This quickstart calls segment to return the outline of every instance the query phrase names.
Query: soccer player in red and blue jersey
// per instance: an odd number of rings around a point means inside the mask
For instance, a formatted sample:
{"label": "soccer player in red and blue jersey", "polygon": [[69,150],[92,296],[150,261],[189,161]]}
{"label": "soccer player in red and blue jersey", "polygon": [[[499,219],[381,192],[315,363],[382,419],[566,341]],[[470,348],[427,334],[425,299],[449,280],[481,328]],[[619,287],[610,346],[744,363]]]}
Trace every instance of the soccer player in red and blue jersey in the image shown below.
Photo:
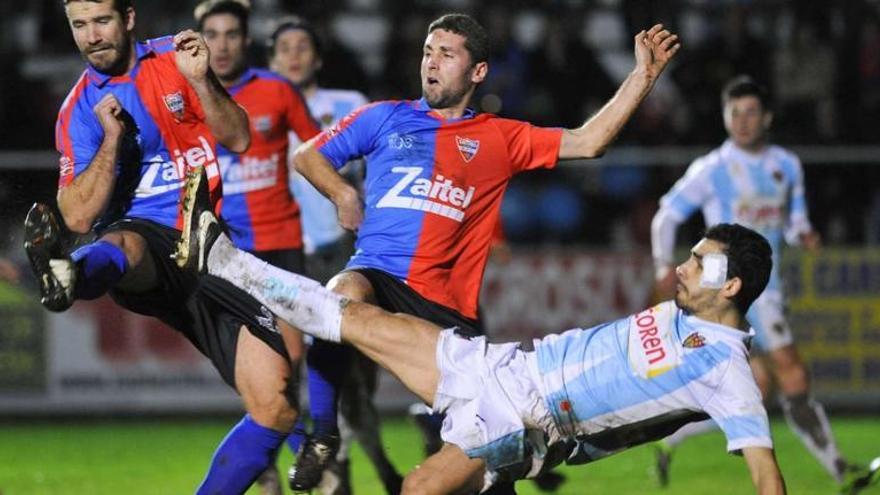
{"label": "soccer player in red and blue jersey", "polygon": [[[238,0],[206,0],[195,8],[194,17],[209,49],[211,68],[233,99],[248,112],[250,119],[251,145],[245,153],[235,153],[221,146],[217,149],[224,192],[221,214],[237,247],[248,251],[269,263],[294,273],[303,273],[305,265],[300,209],[290,190],[288,169],[289,147],[291,132],[302,143],[321,132],[299,91],[280,75],[267,70],[247,67],[246,52],[251,40],[248,33],[249,5]],[[303,352],[303,342],[300,332],[288,326],[282,332],[293,369],[298,371]],[[268,492],[280,492],[278,473],[274,463],[257,481],[265,493],[267,486],[276,486]],[[311,421],[322,425],[322,416],[314,414],[315,408],[322,402],[310,394]],[[288,443],[295,454],[299,449],[302,436],[289,436]],[[330,408],[330,425],[336,429],[336,406]],[[326,395],[331,402],[336,399],[331,393]]]}
{"label": "soccer player in red and blue jersey", "polygon": [[[480,325],[477,316],[478,294],[503,194],[510,178],[521,171],[553,167],[559,159],[593,158],[601,155],[623,127],[679,48],[678,37],[659,25],[635,35],[635,67],[609,102],[579,129],[543,128],[470,110],[467,103],[488,72],[488,37],[484,29],[468,15],[450,14],[437,19],[429,26],[421,63],[422,99],[411,101],[381,102],[359,109],[296,151],[295,168],[336,204],[342,227],[358,230],[357,248],[346,269],[331,281],[328,286],[351,299],[376,303],[387,310],[418,315],[445,327],[457,326],[462,333],[479,333]],[[361,204],[358,192],[335,171],[345,163],[362,155],[367,161],[365,208]]]}
{"label": "soccer player in red and blue jersey", "polygon": [[[171,257],[187,217],[179,208],[185,174],[198,170],[207,171],[214,201],[219,200],[221,186],[216,144],[237,153],[245,152],[251,141],[246,112],[232,100],[209,69],[209,52],[201,36],[191,30],[141,43],[134,38],[135,11],[130,0],[64,0],[64,4],[73,37],[88,66],[60,109],[55,133],[61,167],[57,202],[61,220],[45,205],[36,204],[26,218],[26,249],[40,284],[42,302],[49,310],[64,311],[77,299],[93,299],[107,292],[126,309],[157,318],[179,331],[213,362],[224,380],[241,394],[247,414],[230,432],[218,448],[199,493],[242,493],[274,459],[274,454],[296,419],[295,399],[287,353],[271,312],[241,291],[220,279],[201,278],[180,269]],[[98,240],[67,254],[64,239],[64,225],[75,233],[95,232]]]}

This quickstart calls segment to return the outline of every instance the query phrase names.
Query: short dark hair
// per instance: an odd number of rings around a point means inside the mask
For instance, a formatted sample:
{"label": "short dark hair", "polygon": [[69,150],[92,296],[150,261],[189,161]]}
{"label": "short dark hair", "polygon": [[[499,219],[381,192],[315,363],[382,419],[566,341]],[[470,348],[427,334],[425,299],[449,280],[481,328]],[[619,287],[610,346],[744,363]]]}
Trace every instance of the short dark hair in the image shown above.
{"label": "short dark hair", "polygon": [[299,16],[293,15],[289,15],[278,20],[270,36],[267,40],[267,47],[272,55],[274,53],[277,42],[279,36],[289,30],[301,30],[308,36],[319,58],[322,54],[322,50],[323,46],[315,28],[309,21]]}
{"label": "short dark hair", "polygon": [[769,94],[766,88],[747,75],[740,75],[733,78],[726,83],[721,94],[721,99],[722,107],[726,106],[730,100],[746,96],[753,96],[757,98],[761,104],[764,111],[771,111],[771,103]]}
{"label": "short dark hair", "polygon": [[249,2],[238,0],[205,0],[197,5],[194,11],[194,17],[198,25],[199,31],[203,30],[204,24],[207,18],[213,15],[224,14],[228,14],[237,18],[244,36],[248,36],[248,24],[250,12]]}
{"label": "short dark hair", "polygon": [[[124,17],[126,13],[129,8],[133,8],[133,4],[132,0],[110,0],[113,4],[114,9],[120,13]],[[82,2],[103,3],[103,0],[63,0],[64,7],[70,3],[75,2]]]}
{"label": "short dark hair", "polygon": [[469,53],[474,64],[488,61],[490,48],[489,37],[486,31],[475,19],[468,15],[457,13],[453,13],[444,15],[430,23],[427,32],[429,34],[436,30],[441,29],[457,34],[465,38],[465,47]]}
{"label": "short dark hair", "polygon": [[752,303],[764,290],[768,282],[773,265],[772,256],[772,250],[769,243],[765,237],[755,231],[738,224],[726,224],[722,223],[708,228],[703,237],[724,244],[724,254],[728,257],[727,280],[738,276],[742,283],[742,288],[734,298],[734,303],[743,315],[747,312]]}

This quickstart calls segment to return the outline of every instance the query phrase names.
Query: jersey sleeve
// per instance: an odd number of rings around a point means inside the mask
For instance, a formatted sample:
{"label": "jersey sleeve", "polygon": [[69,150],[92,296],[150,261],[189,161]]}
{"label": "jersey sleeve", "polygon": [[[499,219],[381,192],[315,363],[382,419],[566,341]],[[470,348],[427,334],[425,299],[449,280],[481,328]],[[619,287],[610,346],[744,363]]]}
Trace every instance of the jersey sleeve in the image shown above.
{"label": "jersey sleeve", "polygon": [[736,453],[747,447],[761,447],[772,448],[768,417],[763,405],[761,395],[753,376],[747,360],[744,355],[732,356],[728,369],[722,377],[714,394],[704,406],[704,409],[719,426],[727,439],[727,451]]}
{"label": "jersey sleeve", "polygon": [[170,61],[174,76],[180,78],[182,86],[185,88],[186,98],[185,108],[193,113],[197,121],[205,121],[206,115],[201,101],[196,91],[178,70],[172,54],[166,56],[167,61]]}
{"label": "jersey sleeve", "polygon": [[59,161],[60,171],[58,185],[59,189],[67,186],[87,168],[99,149],[103,139],[103,130],[91,110],[85,102],[78,99],[75,93],[68,98],[58,115],[55,134],[56,148],[60,155]]}
{"label": "jersey sleeve", "polygon": [[375,103],[359,108],[341,119],[332,127],[322,132],[316,142],[316,149],[328,159],[337,170],[341,168],[349,161],[369,154],[376,147],[376,139],[379,134],[381,126],[390,112],[388,106]]}
{"label": "jersey sleeve", "polygon": [[319,134],[321,130],[319,125],[313,118],[300,92],[291,85],[286,83],[282,83],[281,96],[286,103],[285,108],[285,118],[289,129],[294,132],[301,142],[305,142]]}
{"label": "jersey sleeve", "polygon": [[678,226],[690,217],[709,197],[711,185],[708,175],[709,169],[704,157],[692,163],[683,177],[679,179],[669,192],[661,198],[659,208],[652,221],[651,230],[652,256],[658,267],[667,265],[673,262],[676,233]]}
{"label": "jersey sleeve", "polygon": [[787,216],[785,227],[785,237],[788,244],[792,245],[796,245],[800,244],[800,235],[812,231],[812,227],[808,218],[808,211],[805,193],[803,171],[800,161],[796,156],[790,155],[789,160],[786,161],[787,172],[791,178],[792,184],[790,192],[788,218]]}
{"label": "jersey sleeve", "polygon": [[667,194],[660,199],[660,207],[668,210],[669,214],[681,221],[686,220],[706,202],[712,193],[712,185],[710,176],[711,168],[710,161],[706,156],[694,161],[689,167],[684,176],[677,181]]}
{"label": "jersey sleeve", "polygon": [[558,161],[559,152],[563,130],[559,128],[547,128],[535,126],[525,122],[500,118],[495,120],[506,142],[511,164],[512,173],[516,174],[523,171],[541,168],[553,168]]}

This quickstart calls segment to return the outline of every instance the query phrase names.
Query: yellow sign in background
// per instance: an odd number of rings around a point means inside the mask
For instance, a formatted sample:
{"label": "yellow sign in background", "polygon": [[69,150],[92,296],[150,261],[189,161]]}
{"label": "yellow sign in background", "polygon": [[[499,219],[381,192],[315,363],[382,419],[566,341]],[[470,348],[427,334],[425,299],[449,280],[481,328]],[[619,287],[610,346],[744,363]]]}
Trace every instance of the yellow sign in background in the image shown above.
{"label": "yellow sign in background", "polygon": [[880,393],[880,249],[825,249],[817,256],[793,250],[785,253],[781,268],[788,298],[790,322],[800,351],[811,369],[815,390],[834,393]]}

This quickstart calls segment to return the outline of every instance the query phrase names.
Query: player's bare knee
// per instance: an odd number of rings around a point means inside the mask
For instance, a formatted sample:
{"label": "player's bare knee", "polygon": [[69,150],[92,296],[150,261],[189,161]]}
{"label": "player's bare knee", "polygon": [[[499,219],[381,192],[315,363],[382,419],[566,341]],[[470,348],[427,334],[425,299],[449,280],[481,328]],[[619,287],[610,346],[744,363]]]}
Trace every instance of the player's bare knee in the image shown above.
{"label": "player's bare knee", "polygon": [[141,235],[134,232],[124,231],[114,231],[101,236],[101,240],[108,242],[120,248],[125,255],[129,266],[138,266],[143,259],[147,250],[146,241]]}
{"label": "player's bare knee", "polygon": [[263,426],[279,431],[290,431],[293,427],[298,417],[298,410],[290,403],[285,391],[280,391],[275,397],[268,400],[251,400],[247,408],[248,412],[257,423]]}
{"label": "player's bare knee", "polygon": [[374,299],[374,290],[368,279],[360,273],[349,271],[337,274],[326,285],[327,289],[331,290],[352,300],[357,301],[372,302]]}

